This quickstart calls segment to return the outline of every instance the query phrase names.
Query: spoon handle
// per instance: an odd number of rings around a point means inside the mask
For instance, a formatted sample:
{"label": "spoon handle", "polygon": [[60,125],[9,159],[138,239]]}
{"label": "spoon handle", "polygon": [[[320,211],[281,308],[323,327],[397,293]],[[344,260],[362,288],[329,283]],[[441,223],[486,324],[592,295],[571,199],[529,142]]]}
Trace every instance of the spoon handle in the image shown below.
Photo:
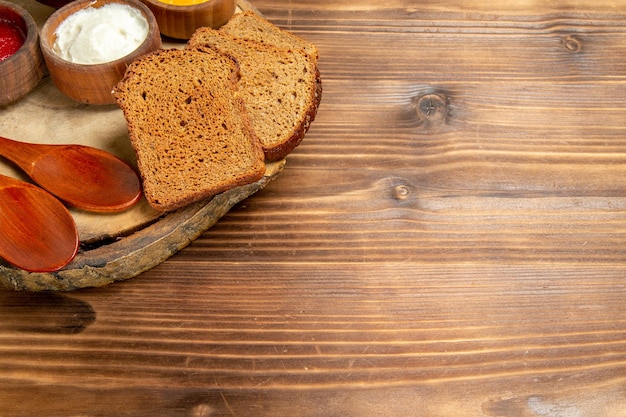
{"label": "spoon handle", "polygon": [[[31,175],[33,167],[39,156],[41,155],[42,147],[46,145],[35,145],[24,142],[19,142],[0,136],[0,155],[8,159],[17,165],[28,174]],[[53,145],[47,145],[48,146],[55,146]]]}

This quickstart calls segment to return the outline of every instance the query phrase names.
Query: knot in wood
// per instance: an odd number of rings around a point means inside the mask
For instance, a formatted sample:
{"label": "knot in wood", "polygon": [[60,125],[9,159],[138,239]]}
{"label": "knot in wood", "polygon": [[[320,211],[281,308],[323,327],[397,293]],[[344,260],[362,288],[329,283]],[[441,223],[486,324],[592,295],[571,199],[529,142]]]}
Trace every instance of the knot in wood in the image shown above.
{"label": "knot in wood", "polygon": [[418,115],[421,119],[433,122],[439,122],[445,120],[448,111],[447,108],[447,97],[438,93],[429,93],[415,99]]}
{"label": "knot in wood", "polygon": [[405,185],[399,185],[394,188],[393,193],[394,198],[398,200],[406,200],[409,196],[410,192],[409,188]]}
{"label": "knot in wood", "polygon": [[195,406],[192,410],[191,415],[193,417],[210,417],[212,416],[214,411],[216,411],[210,405],[206,404],[200,404]]}
{"label": "knot in wood", "polygon": [[579,52],[582,48],[581,41],[574,36],[567,36],[567,37],[563,39],[563,44],[565,48],[569,51],[574,53]]}

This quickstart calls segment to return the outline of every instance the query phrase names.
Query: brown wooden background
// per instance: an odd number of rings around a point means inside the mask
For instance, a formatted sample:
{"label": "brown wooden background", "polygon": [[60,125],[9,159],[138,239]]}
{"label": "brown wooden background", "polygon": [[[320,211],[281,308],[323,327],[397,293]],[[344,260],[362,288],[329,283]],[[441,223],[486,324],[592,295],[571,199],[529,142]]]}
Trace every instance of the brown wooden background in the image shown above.
{"label": "brown wooden background", "polygon": [[0,293],[0,416],[287,416],[310,417],[410,416],[439,417],[625,417],[626,401],[626,3],[600,0],[510,1],[257,0],[252,3],[271,21],[314,42],[320,48],[324,93],[317,120],[276,181],[240,205],[182,252],[140,277],[104,288],[54,294]]}

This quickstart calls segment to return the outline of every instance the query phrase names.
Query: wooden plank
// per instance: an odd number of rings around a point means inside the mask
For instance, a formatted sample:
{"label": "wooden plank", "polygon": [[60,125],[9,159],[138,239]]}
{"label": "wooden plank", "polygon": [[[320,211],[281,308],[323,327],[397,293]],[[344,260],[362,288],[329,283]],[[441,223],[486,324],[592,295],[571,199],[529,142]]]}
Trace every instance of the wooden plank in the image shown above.
{"label": "wooden plank", "polygon": [[[57,416],[69,408],[83,414],[150,413],[157,409],[169,415],[185,415],[196,408],[208,407],[217,415],[333,415],[364,415],[369,406],[379,415],[395,415],[427,405],[430,415],[443,417],[455,412],[470,416],[529,415],[537,407],[570,407],[587,417],[602,410],[604,417],[619,417],[625,403],[623,376],[626,371],[622,268],[610,267],[594,268],[595,279],[580,280],[590,269],[573,266],[549,274],[542,267],[447,265],[444,277],[440,267],[406,263],[337,263],[275,264],[245,276],[238,262],[184,262],[176,257],[152,271],[149,276],[102,289],[70,294],[2,294],[0,313],[12,319],[0,323],[1,399],[14,399],[3,407],[8,415],[26,415],[37,410]],[[74,394],[59,401],[44,401],[67,389]],[[37,389],[36,401],[22,401]],[[116,405],[101,410],[106,401]]]}
{"label": "wooden plank", "polygon": [[[243,416],[622,417],[626,406],[626,306],[623,172],[625,148],[624,5],[606,1],[501,2],[441,1],[256,0],[255,5],[271,20],[314,41],[320,50],[324,95],[317,119],[277,179],[231,211],[183,251],[137,278],[103,288],[63,294],[0,293],[0,403],[6,415],[92,415]],[[447,111],[442,118],[436,99],[442,94]],[[574,35],[582,44],[579,50],[564,42]]]}

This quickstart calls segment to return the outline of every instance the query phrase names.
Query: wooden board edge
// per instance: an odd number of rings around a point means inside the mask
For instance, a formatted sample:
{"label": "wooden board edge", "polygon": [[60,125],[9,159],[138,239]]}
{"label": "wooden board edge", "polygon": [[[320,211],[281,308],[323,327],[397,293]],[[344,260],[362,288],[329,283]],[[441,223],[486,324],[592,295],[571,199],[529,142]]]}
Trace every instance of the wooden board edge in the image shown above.
{"label": "wooden board edge", "polygon": [[208,202],[200,202],[168,214],[164,218],[147,228],[112,243],[78,255],[67,267],[57,272],[47,273],[32,273],[4,265],[0,266],[0,287],[17,291],[69,291],[83,288],[98,287],[132,278],[158,265],[189,244],[212,226],[234,206],[259,191],[279,175],[286,162],[283,160],[276,163],[268,164],[268,171],[262,179],[256,182],[229,190],[214,197]]}

